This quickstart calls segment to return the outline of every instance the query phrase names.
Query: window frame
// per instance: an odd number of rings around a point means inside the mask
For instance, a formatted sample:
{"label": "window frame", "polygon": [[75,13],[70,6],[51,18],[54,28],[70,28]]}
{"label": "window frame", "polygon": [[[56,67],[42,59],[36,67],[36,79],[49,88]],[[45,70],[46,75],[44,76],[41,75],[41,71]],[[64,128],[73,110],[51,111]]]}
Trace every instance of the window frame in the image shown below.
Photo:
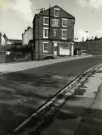
{"label": "window frame", "polygon": [[[49,24],[49,17],[45,16],[43,18],[43,25],[44,25],[48,26]],[[48,23],[44,23],[46,22],[45,19],[48,19]]]}
{"label": "window frame", "polygon": [[53,30],[53,37],[57,37],[57,31],[58,31],[55,27]]}
{"label": "window frame", "polygon": [[[61,36],[62,40],[67,40],[68,39],[67,35],[68,37],[68,29],[62,29],[61,32]],[[63,36],[63,32],[66,31],[67,33],[66,37]]]}
{"label": "window frame", "polygon": [[[62,27],[68,27],[68,19],[66,18],[62,18],[62,22]],[[67,21],[67,25],[64,25],[63,21],[64,22],[65,21]]]}
{"label": "window frame", "polygon": [[49,53],[49,52],[48,48],[46,51],[45,47],[46,43],[48,46],[49,42],[45,41],[43,43],[43,53]]}
{"label": "window frame", "polygon": [[[43,27],[43,38],[48,38],[49,36],[49,28],[45,27]],[[46,36],[45,32],[46,34],[45,30],[48,30],[48,33],[46,37],[45,34]]]}
{"label": "window frame", "polygon": [[[59,27],[59,19],[55,18],[52,18],[51,21],[51,26],[54,27]],[[57,23],[56,24],[56,22],[57,22]]]}
{"label": "window frame", "polygon": [[[58,8],[54,8],[54,17],[59,17],[60,15],[60,9]],[[59,15],[56,15],[56,11],[59,11]]]}

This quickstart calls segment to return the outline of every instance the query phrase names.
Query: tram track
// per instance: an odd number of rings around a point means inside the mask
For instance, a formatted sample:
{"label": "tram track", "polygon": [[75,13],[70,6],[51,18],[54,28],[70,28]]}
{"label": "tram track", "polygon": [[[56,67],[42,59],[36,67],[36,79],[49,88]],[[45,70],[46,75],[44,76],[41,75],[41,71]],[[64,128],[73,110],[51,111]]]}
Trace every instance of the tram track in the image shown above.
{"label": "tram track", "polygon": [[89,77],[96,72],[99,67],[100,69],[100,66],[102,66],[102,65],[97,65],[99,66],[95,65],[96,66],[92,67],[84,72],[73,78],[73,80],[68,83],[65,87],[61,89],[52,97],[48,100],[42,105],[31,115],[20,124],[9,134],[7,135],[30,135],[35,134],[33,135],[37,134],[38,135],[42,127],[44,127],[44,124],[48,122],[48,123],[52,121],[50,120],[53,120],[57,113],[57,112],[60,108],[66,101],[67,100],[72,97],[74,96],[75,90],[79,86],[89,78],[87,77]]}

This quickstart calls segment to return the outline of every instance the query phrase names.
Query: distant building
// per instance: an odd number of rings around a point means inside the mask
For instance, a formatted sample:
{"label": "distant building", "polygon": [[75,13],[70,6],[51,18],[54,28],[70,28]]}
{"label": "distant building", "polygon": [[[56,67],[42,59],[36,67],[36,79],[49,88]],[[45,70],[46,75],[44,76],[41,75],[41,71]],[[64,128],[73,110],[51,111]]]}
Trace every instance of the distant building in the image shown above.
{"label": "distant building", "polygon": [[7,37],[6,34],[2,34],[0,31],[0,46],[5,46],[7,41]]}
{"label": "distant building", "polygon": [[5,45],[6,41],[5,36],[5,34],[2,34],[0,31],[0,63],[4,63],[6,60]]}
{"label": "distant building", "polygon": [[14,45],[21,45],[22,41],[23,40],[15,39],[10,39],[5,35],[7,34],[4,34],[0,33],[0,44],[1,46]]}
{"label": "distant building", "polygon": [[22,40],[18,39],[8,39],[6,44],[9,45],[22,45]]}
{"label": "distant building", "polygon": [[1,44],[1,39],[2,35],[0,31],[0,46]]}
{"label": "distant building", "polygon": [[33,25],[33,33],[34,51],[34,59],[42,59],[48,56],[56,57],[57,56],[63,56],[67,55],[68,56],[73,55],[74,51],[73,40],[74,42],[74,31],[75,17],[74,17],[70,14],[60,7],[56,5],[46,10],[41,10],[40,13],[39,13],[34,16]]}
{"label": "distant building", "polygon": [[22,45],[28,45],[31,39],[32,41],[33,39],[33,29],[30,27],[28,27],[24,32],[22,35]]}

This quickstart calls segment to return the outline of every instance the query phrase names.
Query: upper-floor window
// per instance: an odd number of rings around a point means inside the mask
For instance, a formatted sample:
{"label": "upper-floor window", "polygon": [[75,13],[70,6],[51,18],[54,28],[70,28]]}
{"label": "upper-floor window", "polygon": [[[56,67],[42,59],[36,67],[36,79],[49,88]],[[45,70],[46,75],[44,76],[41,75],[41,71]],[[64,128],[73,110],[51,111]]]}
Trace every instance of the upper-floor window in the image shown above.
{"label": "upper-floor window", "polygon": [[53,36],[56,37],[57,35],[57,29],[53,29]]}
{"label": "upper-floor window", "polygon": [[62,27],[67,27],[68,25],[68,19],[64,18],[62,18]]}
{"label": "upper-floor window", "polygon": [[48,38],[48,28],[44,27],[46,28],[43,28],[43,38]]}
{"label": "upper-floor window", "polygon": [[49,18],[47,17],[43,17],[43,25],[49,25]]}
{"label": "upper-floor window", "polygon": [[56,47],[58,46],[58,42],[54,41],[53,42],[53,46]]}
{"label": "upper-floor window", "polygon": [[58,8],[54,8],[54,15],[55,17],[59,17],[60,15],[60,9]]}
{"label": "upper-floor window", "polygon": [[54,27],[58,27],[59,25],[59,19],[52,19],[52,26]]}
{"label": "upper-floor window", "polygon": [[63,40],[67,40],[68,33],[67,29],[62,29],[62,38]]}
{"label": "upper-floor window", "polygon": [[43,53],[48,53],[49,51],[49,46],[48,42],[43,42]]}

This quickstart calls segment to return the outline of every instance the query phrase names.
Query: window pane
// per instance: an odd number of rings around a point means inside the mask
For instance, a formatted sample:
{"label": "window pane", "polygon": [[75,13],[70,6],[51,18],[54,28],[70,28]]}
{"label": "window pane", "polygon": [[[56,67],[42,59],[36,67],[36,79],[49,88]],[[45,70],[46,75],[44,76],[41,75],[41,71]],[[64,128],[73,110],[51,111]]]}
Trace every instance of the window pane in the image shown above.
{"label": "window pane", "polygon": [[49,23],[49,18],[48,17],[44,17],[43,19],[43,23],[44,25],[48,25]]}
{"label": "window pane", "polygon": [[59,8],[55,8],[54,11],[54,15],[55,17],[59,17],[60,15],[60,9]]}
{"label": "window pane", "polygon": [[45,28],[43,30],[43,38],[48,38],[48,30],[49,29]]}
{"label": "window pane", "polygon": [[67,27],[68,25],[68,19],[62,19],[62,25],[63,27]]}
{"label": "window pane", "polygon": [[54,27],[58,27],[59,25],[59,20],[57,19],[52,19],[52,26]]}
{"label": "window pane", "polygon": [[67,30],[66,29],[64,30],[63,28],[62,33],[62,39],[67,39]]}
{"label": "window pane", "polygon": [[48,42],[44,42],[43,45],[43,51],[44,53],[48,53],[49,47],[48,46]]}
{"label": "window pane", "polygon": [[53,29],[53,36],[56,37],[57,35],[57,29]]}

